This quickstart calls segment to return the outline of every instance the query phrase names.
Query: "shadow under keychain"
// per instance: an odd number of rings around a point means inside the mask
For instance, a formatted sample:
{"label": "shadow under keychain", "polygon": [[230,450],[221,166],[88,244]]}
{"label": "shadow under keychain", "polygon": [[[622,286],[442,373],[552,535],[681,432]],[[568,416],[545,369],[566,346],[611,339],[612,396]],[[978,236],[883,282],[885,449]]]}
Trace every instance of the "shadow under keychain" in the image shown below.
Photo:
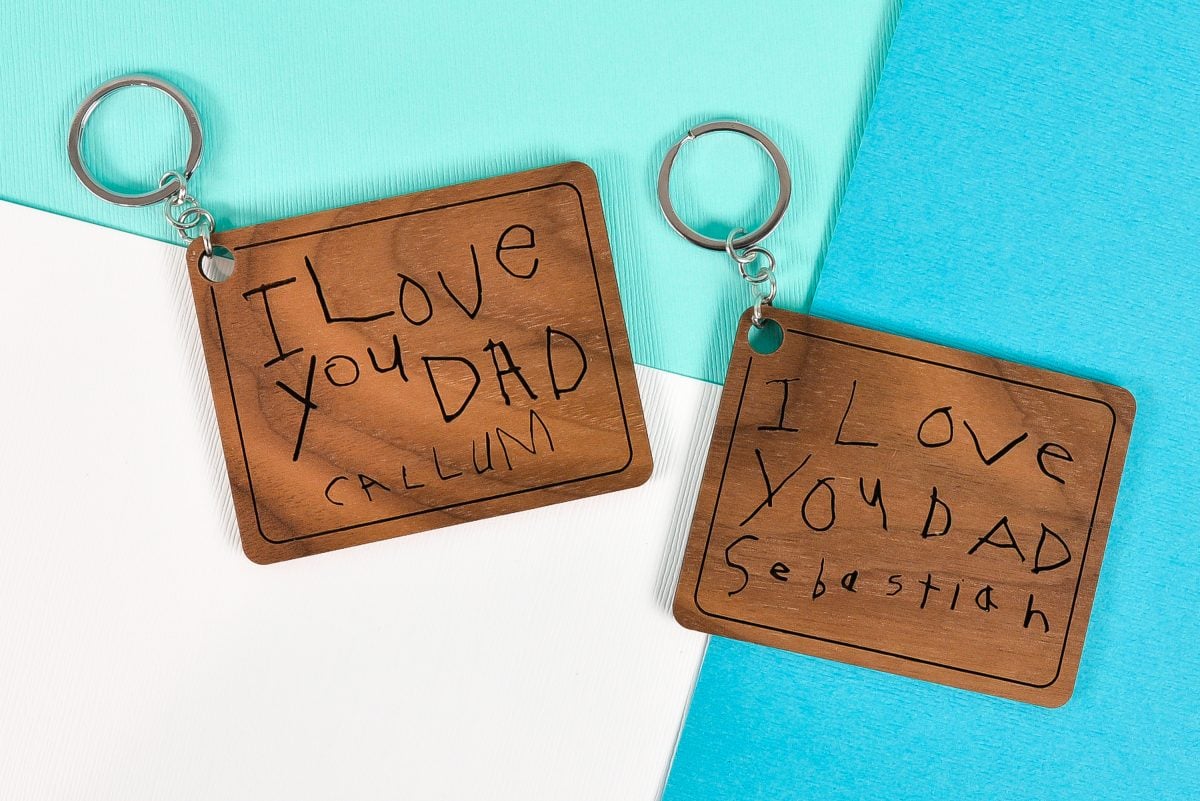
{"label": "shadow under keychain", "polygon": [[[1134,415],[1133,396],[1118,387],[772,307],[776,291],[775,258],[759,244],[780,223],[790,199],[791,180],[783,154],[761,130],[726,120],[696,127],[670,149],[659,172],[658,197],[668,223],[687,240],[710,250],[725,250],[756,295],[738,327],[674,601],[675,618],[689,628],[1048,706],[1062,705],[1072,693]],[[779,173],[780,197],[767,222],[750,234],[734,229],[724,241],[702,236],[679,219],[670,200],[671,166],[684,143],[715,130],[745,134],[764,147]],[[749,331],[776,326],[777,349],[751,345]]]}
{"label": "shadow under keychain", "polygon": [[[648,479],[652,464],[596,178],[586,164],[569,163],[217,233],[213,215],[194,199],[188,184],[201,158],[203,140],[197,111],[179,89],[151,76],[133,75],[106,82],[82,102],[69,131],[68,150],[71,166],[87,188],[102,199],[128,207],[163,203],[166,219],[189,244],[186,261],[244,551],[254,562],[271,562],[636,486]],[[184,112],[191,139],[184,169],[166,173],[155,190],[135,195],[113,192],[91,176],[82,156],[82,140],[88,118],[102,100],[124,87],[148,87],[166,93]],[[222,253],[233,258],[231,274],[218,270]]]}

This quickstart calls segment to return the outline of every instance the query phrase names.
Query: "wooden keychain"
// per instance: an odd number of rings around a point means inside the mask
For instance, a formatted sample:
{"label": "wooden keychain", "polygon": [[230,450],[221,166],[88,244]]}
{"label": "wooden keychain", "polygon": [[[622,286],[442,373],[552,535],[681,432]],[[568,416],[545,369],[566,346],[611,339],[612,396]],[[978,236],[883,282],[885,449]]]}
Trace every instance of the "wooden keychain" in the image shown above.
{"label": "wooden keychain", "polygon": [[[105,200],[130,207],[163,203],[166,219],[188,244],[187,265],[244,552],[255,562],[271,562],[631,487],[647,480],[652,464],[596,178],[586,164],[569,163],[216,233],[214,216],[192,196],[188,183],[201,158],[203,139],[197,111],[179,89],[150,75],[131,75],[105,83],[83,101],[70,127],[67,155],[84,187]],[[82,140],[89,115],[110,94],[130,86],[163,91],[183,110],[191,137],[184,169],[164,174],[157,188],[135,196],[112,191],[91,175],[82,156]]]}
{"label": "wooden keychain", "polygon": [[[754,302],[738,327],[674,602],[675,617],[689,628],[1048,706],[1062,705],[1072,693],[1134,415],[1134,398],[1118,387],[771,307],[776,294],[775,257],[759,244],[781,222],[790,200],[791,180],[782,152],[764,133],[743,123],[722,121],[696,127],[668,151],[659,173],[658,199],[669,224],[686,239],[705,248],[725,251],[754,292]],[[768,220],[750,234],[734,229],[724,241],[700,235],[677,216],[668,193],[672,164],[684,143],[715,130],[744,134],[764,147],[779,173],[780,196]]]}

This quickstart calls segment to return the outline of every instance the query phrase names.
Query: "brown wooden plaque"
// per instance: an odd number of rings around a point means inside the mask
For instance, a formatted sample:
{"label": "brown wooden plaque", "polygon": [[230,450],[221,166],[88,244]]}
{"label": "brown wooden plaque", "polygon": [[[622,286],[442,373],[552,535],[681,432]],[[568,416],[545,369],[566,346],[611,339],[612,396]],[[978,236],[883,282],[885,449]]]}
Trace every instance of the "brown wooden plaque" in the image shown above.
{"label": "brown wooden plaque", "polygon": [[703,631],[1049,706],[1062,705],[1072,692],[1134,413],[1133,396],[1119,388],[817,318],[774,310],[769,315],[784,327],[783,344],[773,355],[758,354],[747,344],[748,316],[741,319],[674,603],[680,623]]}
{"label": "brown wooden plaque", "polygon": [[652,464],[595,175],[584,164],[572,163],[223,232],[213,242],[234,254],[234,273],[226,281],[212,282],[199,270],[200,242],[189,250],[189,271],[243,546],[254,562],[271,562],[625,488],[645,482]]}

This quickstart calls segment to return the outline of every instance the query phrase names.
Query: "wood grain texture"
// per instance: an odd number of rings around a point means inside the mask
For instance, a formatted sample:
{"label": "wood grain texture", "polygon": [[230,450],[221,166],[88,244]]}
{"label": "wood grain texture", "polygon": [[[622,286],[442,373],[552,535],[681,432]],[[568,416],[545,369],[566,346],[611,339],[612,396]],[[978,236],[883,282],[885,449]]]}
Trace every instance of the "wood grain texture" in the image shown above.
{"label": "wood grain texture", "polygon": [[739,328],[675,600],[675,617],[691,628],[1049,706],[1062,705],[1072,692],[1134,413],[1133,396],[1120,388],[800,314],[771,311],[786,332],[779,351],[758,355],[747,341],[748,315]]}
{"label": "wood grain texture", "polygon": [[189,249],[189,271],[244,549],[255,562],[271,562],[635,486],[647,480],[652,464],[595,176],[585,164],[571,163],[219,233],[213,242],[234,254],[234,273],[227,281],[211,281],[200,269],[200,243]]}

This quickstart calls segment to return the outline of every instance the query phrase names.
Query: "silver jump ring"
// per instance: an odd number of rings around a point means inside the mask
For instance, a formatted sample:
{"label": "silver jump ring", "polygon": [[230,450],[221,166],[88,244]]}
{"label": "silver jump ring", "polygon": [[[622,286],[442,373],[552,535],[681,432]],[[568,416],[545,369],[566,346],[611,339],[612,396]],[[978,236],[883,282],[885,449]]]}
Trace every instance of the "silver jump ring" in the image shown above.
{"label": "silver jump ring", "polygon": [[769,283],[769,289],[767,293],[757,299],[757,304],[771,305],[776,297],[778,285],[776,281],[772,279]]}
{"label": "silver jump ring", "polygon": [[[100,86],[85,99],[76,112],[70,128],[67,146],[69,161],[74,172],[87,189],[97,196],[112,203],[124,206],[145,206],[160,202],[180,193],[200,161],[203,144],[203,137],[196,109],[183,93],[170,83],[148,75],[130,75],[111,80]],[[82,140],[85,127],[91,115],[103,100],[115,91],[132,86],[141,86],[155,89],[169,96],[183,112],[190,134],[189,150],[181,182],[176,179],[154,190],[138,194],[127,194],[114,191],[101,184],[89,171],[82,155]]]}
{"label": "silver jump ring", "polygon": [[[215,230],[215,219],[211,213],[199,206],[195,205],[186,208],[176,217],[172,217],[170,213],[171,206],[163,210],[167,220],[184,239],[190,239],[187,232],[194,228],[201,227],[208,232]],[[189,198],[192,203],[196,202]]]}
{"label": "silver jump ring", "polygon": [[746,257],[745,252],[749,252],[749,247],[743,253],[739,253],[734,244],[735,240],[742,235],[745,234],[745,230],[741,228],[734,228],[728,233],[725,243],[725,250],[728,256],[734,261],[740,265],[748,265],[757,259],[757,253]]}
{"label": "silver jump ring", "polygon": [[753,314],[751,318],[751,322],[754,327],[761,329],[765,321],[765,316],[763,313],[763,307],[771,305],[769,301],[763,298],[760,298],[755,301]]}
{"label": "silver jump ring", "polygon": [[175,194],[173,198],[169,196],[165,199],[168,204],[173,205],[181,205],[190,197],[188,193],[188,178],[176,171],[170,170],[163,175],[159,182],[159,188],[175,185]]}
{"label": "silver jump ring", "polygon": [[[743,251],[742,257],[753,254],[749,260],[744,262],[738,258],[739,272],[744,280],[752,284],[758,284],[772,278],[777,264],[775,257],[770,251],[760,247],[753,246]],[[749,272],[748,267],[757,260],[760,255],[767,259],[767,265],[754,273]]]}
{"label": "silver jump ring", "polygon": [[739,250],[755,244],[771,233],[781,221],[790,202],[792,187],[791,176],[782,152],[766,134],[754,127],[737,121],[725,120],[709,122],[692,129],[669,149],[660,168],[657,185],[657,193],[660,206],[669,224],[688,241],[710,250],[723,250],[727,242],[702,235],[682,221],[674,209],[670,196],[670,175],[675,160],[681,147],[687,142],[709,133],[718,131],[738,133],[751,138],[764,148],[774,164],[778,175],[779,195],[774,208],[766,220],[752,232],[732,241],[732,247]]}

